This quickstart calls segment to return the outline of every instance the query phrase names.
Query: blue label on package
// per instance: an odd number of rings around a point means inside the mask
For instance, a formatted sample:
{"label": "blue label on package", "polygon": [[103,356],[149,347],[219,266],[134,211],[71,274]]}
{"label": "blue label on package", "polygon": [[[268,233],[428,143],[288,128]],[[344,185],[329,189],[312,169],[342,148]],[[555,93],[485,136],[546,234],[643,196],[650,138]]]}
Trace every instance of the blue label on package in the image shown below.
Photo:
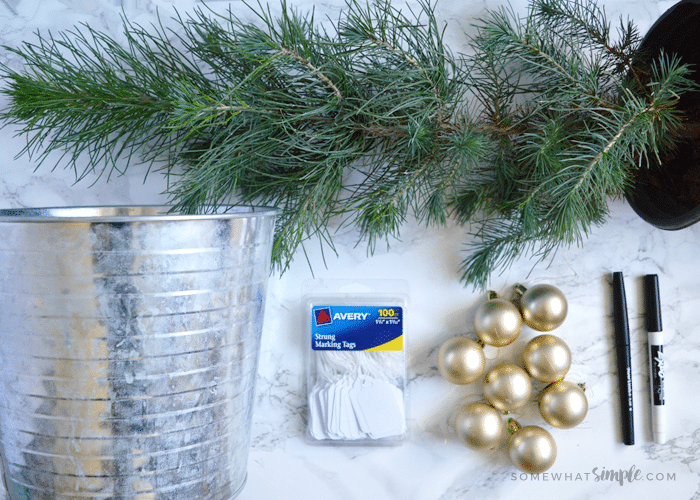
{"label": "blue label on package", "polygon": [[403,347],[403,311],[401,307],[393,306],[386,307],[364,306],[322,306],[312,308],[312,346],[313,350],[378,351],[401,351]]}

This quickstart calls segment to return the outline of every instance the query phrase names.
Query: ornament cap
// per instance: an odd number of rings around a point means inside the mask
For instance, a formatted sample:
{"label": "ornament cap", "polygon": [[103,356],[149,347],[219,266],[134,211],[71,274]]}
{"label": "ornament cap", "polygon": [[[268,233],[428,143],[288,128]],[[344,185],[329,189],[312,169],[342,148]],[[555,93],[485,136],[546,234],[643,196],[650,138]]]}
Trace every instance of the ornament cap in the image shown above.
{"label": "ornament cap", "polygon": [[514,419],[510,417],[507,421],[507,429],[510,435],[512,435],[519,431],[522,427],[522,425]]}
{"label": "ornament cap", "polygon": [[496,291],[490,290],[487,293],[487,300],[493,300],[499,298],[499,294]]}
{"label": "ornament cap", "polygon": [[517,283],[514,287],[515,292],[518,297],[522,297],[522,296],[527,290],[527,289],[524,285]]}

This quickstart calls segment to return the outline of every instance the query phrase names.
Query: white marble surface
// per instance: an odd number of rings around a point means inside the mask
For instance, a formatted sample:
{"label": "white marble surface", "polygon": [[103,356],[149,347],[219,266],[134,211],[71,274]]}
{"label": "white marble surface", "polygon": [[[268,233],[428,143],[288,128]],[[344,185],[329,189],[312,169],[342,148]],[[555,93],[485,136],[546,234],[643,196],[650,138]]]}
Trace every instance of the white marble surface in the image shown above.
{"label": "white marble surface", "polygon": [[[515,283],[552,283],[562,289],[569,299],[569,317],[557,332],[571,347],[574,363],[567,379],[587,383],[590,406],[588,416],[579,427],[569,430],[552,429],[540,420],[534,401],[517,414],[522,424],[539,423],[552,431],[560,453],[552,470],[536,479],[520,474],[509,463],[503,449],[490,452],[473,452],[455,440],[447,423],[459,403],[479,398],[478,386],[454,387],[439,377],[436,367],[436,351],[443,341],[456,334],[472,335],[471,316],[483,295],[460,285],[458,268],[466,240],[464,227],[426,228],[409,222],[402,230],[402,238],[370,258],[351,230],[337,236],[338,257],[326,255],[326,267],[315,243],[307,248],[317,278],[405,279],[410,289],[408,345],[409,373],[409,438],[398,447],[334,447],[309,445],[304,438],[306,415],[303,350],[306,339],[301,328],[301,285],[313,276],[302,254],[287,273],[270,280],[247,484],[239,499],[342,500],[373,498],[415,500],[498,498],[700,498],[700,327],[700,266],[698,262],[700,226],[677,232],[662,232],[641,221],[623,200],[611,200],[611,215],[605,226],[595,229],[582,247],[560,252],[549,266],[533,267],[525,257],[504,274],[493,277],[492,288],[508,294]],[[72,173],[46,165],[38,170],[26,157],[14,158],[24,143],[7,128],[0,131],[4,154],[0,158],[0,203],[1,207],[147,203],[163,203],[163,181],[154,175],[144,184],[142,169],[135,168],[126,176],[74,185]],[[31,37],[36,30],[63,31],[83,21],[119,37],[121,8],[111,0],[3,0],[0,4],[0,43],[11,46]],[[649,418],[647,361],[640,276],[656,272],[660,277],[664,326],[667,337],[667,402],[670,412],[667,444],[652,444]],[[624,446],[621,441],[613,344],[609,274],[619,270],[625,273],[631,327],[636,446]],[[449,25],[448,34],[453,51],[463,50],[470,22],[498,0],[464,1],[441,0],[437,14]],[[673,1],[609,0],[603,3],[611,19],[631,17],[643,33]],[[131,0],[125,7],[126,15],[144,25],[154,21],[157,8],[166,19],[175,7],[182,13],[193,9],[193,0]],[[641,479],[633,482],[597,481],[595,476],[603,471],[641,470]],[[300,8],[316,7],[318,18],[342,8],[343,0],[289,2]],[[536,334],[525,327],[517,343],[500,351],[498,360],[516,359],[523,345]],[[17,63],[0,49],[0,61],[9,64]],[[210,2],[213,9],[225,9],[228,1]],[[524,0],[516,0],[513,7],[524,11]],[[234,11],[244,12],[241,2],[233,2]]]}

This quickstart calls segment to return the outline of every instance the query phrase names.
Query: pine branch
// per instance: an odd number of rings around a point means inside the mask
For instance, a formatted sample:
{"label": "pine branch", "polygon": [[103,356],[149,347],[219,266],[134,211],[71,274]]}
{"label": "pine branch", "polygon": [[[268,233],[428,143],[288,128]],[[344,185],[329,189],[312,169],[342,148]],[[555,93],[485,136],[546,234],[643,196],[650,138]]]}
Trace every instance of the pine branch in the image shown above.
{"label": "pine branch", "polygon": [[484,287],[491,272],[508,267],[524,253],[538,260],[551,258],[561,246],[580,245],[593,226],[606,220],[608,196],[622,194],[634,171],[671,144],[681,119],[674,109],[680,95],[695,88],[687,68],[668,56],[644,68],[631,65],[638,54],[639,37],[632,23],[621,24],[615,41],[603,10],[592,0],[532,0],[529,12],[521,18],[511,9],[498,9],[481,20],[472,45],[474,56],[457,58],[446,48],[433,4],[421,0],[415,10],[400,11],[384,0],[365,5],[351,0],[329,30],[317,28],[313,13],[301,14],[283,3],[277,18],[263,4],[251,7],[258,20],[244,23],[230,11],[222,15],[200,9],[188,18],[176,17],[177,30],[166,30],[160,23],[147,30],[124,19],[125,46],[85,25],[58,37],[38,35],[38,41],[8,49],[24,63],[22,71],[0,66],[10,104],[0,115],[6,125],[15,125],[28,140],[24,151],[41,164],[55,151],[64,154],[58,163],[73,169],[78,179],[93,171],[108,176],[122,173],[135,161],[154,166],[169,180],[167,194],[174,210],[190,213],[211,211],[230,203],[270,204],[280,208],[273,258],[282,270],[312,236],[333,250],[332,227],[354,225],[372,253],[379,241],[398,237],[401,225],[410,216],[428,224],[445,224],[450,216],[470,229],[475,239],[464,262],[464,281]]}
{"label": "pine branch", "polygon": [[[679,124],[679,115],[672,110],[680,94],[695,87],[688,79],[689,69],[676,59],[663,57],[651,67],[653,76],[648,97],[636,95],[621,82],[620,99],[609,108],[589,109],[585,120],[574,120],[569,110],[562,110],[563,117],[551,119],[548,125],[536,126],[537,133],[524,133],[522,142],[515,142],[510,160],[524,168],[527,174],[522,174],[499,206],[501,213],[489,215],[480,221],[480,228],[474,235],[479,239],[470,248],[470,255],[464,262],[465,279],[481,286],[486,286],[489,274],[496,267],[506,267],[516,258],[529,252],[536,262],[552,257],[561,246],[580,245],[593,227],[603,223],[607,214],[607,198],[612,195],[621,195],[627,187],[633,171],[649,155],[658,155],[668,137],[662,131],[674,130]],[[498,166],[497,170],[505,170],[505,166]]]}

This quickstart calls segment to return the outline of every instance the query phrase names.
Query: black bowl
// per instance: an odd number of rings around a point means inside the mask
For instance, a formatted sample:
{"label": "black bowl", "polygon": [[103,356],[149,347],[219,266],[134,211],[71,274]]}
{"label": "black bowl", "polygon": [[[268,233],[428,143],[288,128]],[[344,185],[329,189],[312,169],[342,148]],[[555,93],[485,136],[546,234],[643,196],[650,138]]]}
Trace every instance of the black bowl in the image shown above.
{"label": "black bowl", "polygon": [[[676,53],[684,62],[694,63],[693,59],[700,50],[697,42],[700,38],[700,0],[682,0],[669,9],[655,22],[646,35],[641,46],[646,57],[655,58],[663,48],[666,54]],[[685,228],[700,220],[700,206],[681,198],[658,183],[650,182],[650,176],[655,175],[651,170],[641,171],[631,187],[626,193],[626,198],[636,213],[644,220],[658,228],[668,230],[676,230]],[[692,76],[697,82],[700,77],[700,64]],[[688,148],[693,145],[687,140],[678,147]],[[679,156],[684,152],[678,150]],[[663,169],[663,165],[655,168]],[[700,178],[697,183],[700,187]]]}

